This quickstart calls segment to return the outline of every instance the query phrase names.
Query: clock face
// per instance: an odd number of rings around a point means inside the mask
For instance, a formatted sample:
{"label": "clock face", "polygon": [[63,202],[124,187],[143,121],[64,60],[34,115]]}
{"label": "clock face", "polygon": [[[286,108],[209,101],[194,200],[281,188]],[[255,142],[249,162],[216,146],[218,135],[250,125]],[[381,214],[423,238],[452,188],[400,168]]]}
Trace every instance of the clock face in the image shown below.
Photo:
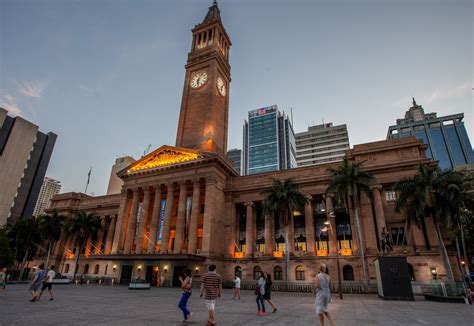
{"label": "clock face", "polygon": [[204,85],[206,82],[208,78],[207,74],[204,72],[200,72],[196,74],[191,78],[190,86],[193,88],[198,88]]}
{"label": "clock face", "polygon": [[217,86],[219,93],[223,96],[227,95],[226,94],[226,85],[224,81],[221,77],[218,77],[217,80]]}

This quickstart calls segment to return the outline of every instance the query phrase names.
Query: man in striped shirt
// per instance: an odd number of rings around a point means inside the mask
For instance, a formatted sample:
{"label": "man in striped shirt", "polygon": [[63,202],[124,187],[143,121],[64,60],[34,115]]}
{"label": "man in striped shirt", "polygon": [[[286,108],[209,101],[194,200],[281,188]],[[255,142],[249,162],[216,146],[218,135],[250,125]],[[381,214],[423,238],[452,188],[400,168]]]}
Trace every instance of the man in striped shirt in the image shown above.
{"label": "man in striped shirt", "polygon": [[217,267],[213,264],[209,266],[209,271],[204,276],[201,283],[201,291],[200,296],[202,297],[205,290],[205,300],[209,315],[209,319],[206,325],[210,325],[211,326],[216,325],[215,316],[215,309],[216,299],[221,297],[222,289],[222,279],[220,275],[215,271]]}

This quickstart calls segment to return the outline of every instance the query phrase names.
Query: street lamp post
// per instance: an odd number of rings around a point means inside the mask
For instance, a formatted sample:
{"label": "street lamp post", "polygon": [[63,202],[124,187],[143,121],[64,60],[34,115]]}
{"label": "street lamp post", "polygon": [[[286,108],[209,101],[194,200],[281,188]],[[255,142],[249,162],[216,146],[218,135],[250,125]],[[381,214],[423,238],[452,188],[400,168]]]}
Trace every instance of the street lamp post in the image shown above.
{"label": "street lamp post", "polygon": [[[333,228],[331,221],[327,220],[325,223],[332,231],[333,238],[336,251],[336,263],[338,279],[338,290],[339,296],[342,301],[343,297],[342,288],[342,283],[340,267],[339,254],[339,250],[337,240],[337,235],[336,231],[335,222]],[[335,221],[335,213],[333,212],[329,212],[329,216]]]}

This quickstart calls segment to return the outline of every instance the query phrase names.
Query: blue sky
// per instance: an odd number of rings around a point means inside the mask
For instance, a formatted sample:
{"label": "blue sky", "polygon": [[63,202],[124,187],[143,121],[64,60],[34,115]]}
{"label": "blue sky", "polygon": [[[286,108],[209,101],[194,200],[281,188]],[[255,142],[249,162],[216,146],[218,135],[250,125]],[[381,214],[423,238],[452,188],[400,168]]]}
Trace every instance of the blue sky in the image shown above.
{"label": "blue sky", "polygon": [[[464,112],[469,136],[474,140],[474,117],[472,101],[473,59],[473,1],[401,0],[372,1],[340,0],[221,0],[219,4],[223,22],[233,43],[231,51],[232,80],[230,93],[229,148],[242,147],[242,124],[249,110],[273,104],[286,111],[293,107],[295,131],[303,131],[309,125],[323,121],[348,124],[351,145],[385,139],[387,130],[411,105],[411,96],[428,111],[442,115]],[[192,37],[190,30],[203,19],[212,0],[0,0],[0,106],[39,125],[43,132],[53,131],[59,135],[47,175],[62,181],[64,191],[83,191],[90,165],[93,169],[89,192],[105,194],[111,166],[117,156],[125,154],[138,158],[150,143],[154,149],[164,144],[174,145],[184,77],[184,68]]]}

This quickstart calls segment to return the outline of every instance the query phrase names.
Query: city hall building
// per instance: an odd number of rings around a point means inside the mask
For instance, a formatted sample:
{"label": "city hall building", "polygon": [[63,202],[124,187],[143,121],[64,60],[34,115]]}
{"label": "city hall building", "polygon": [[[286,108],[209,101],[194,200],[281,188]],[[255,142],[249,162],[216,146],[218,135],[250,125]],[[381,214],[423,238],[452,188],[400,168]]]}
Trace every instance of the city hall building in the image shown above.
{"label": "city hall building", "polygon": [[[290,281],[294,284],[311,282],[319,263],[325,262],[333,279],[337,280],[336,257],[339,248],[341,272],[345,283],[353,284],[361,281],[362,275],[359,243],[356,239],[353,211],[337,206],[331,194],[325,195],[330,176],[327,168],[334,167],[339,163],[325,164],[243,176],[239,176],[226,158],[227,146],[229,97],[231,77],[229,61],[230,39],[222,23],[218,6],[215,2],[209,9],[203,21],[192,30],[193,38],[185,70],[185,80],[175,146],[162,146],[117,173],[123,182],[121,193],[94,197],[81,193],[66,193],[54,196],[51,208],[71,217],[78,210],[97,213],[101,217],[103,228],[97,239],[90,239],[76,272],[88,279],[100,278],[110,281],[127,283],[133,278],[140,278],[166,286],[176,285],[179,273],[185,268],[190,268],[196,276],[200,276],[209,264],[216,264],[218,272],[228,281],[236,273],[242,276],[243,283],[253,283],[255,273],[261,270],[272,275],[277,284],[285,280],[284,245],[284,231],[280,222],[264,214],[262,206],[262,190],[271,187],[272,178],[283,180],[291,178],[309,199],[304,210],[294,212],[294,223],[289,227]],[[435,267],[441,276],[445,275],[432,220],[427,219],[426,232],[407,222],[405,217],[394,212],[396,195],[391,189],[393,184],[402,178],[414,176],[418,163],[437,164],[427,158],[423,142],[412,137],[356,145],[346,153],[352,162],[365,161],[365,169],[374,174],[377,180],[370,196],[363,194],[359,208],[362,243],[371,283],[375,283],[374,259],[380,255],[379,236],[384,227],[390,232],[395,250],[389,254],[406,256],[413,280],[426,281],[432,279],[431,268]],[[72,277],[76,252],[72,240],[63,235],[55,247],[53,257],[58,272]],[[455,254],[451,254],[452,265],[456,266]]]}

